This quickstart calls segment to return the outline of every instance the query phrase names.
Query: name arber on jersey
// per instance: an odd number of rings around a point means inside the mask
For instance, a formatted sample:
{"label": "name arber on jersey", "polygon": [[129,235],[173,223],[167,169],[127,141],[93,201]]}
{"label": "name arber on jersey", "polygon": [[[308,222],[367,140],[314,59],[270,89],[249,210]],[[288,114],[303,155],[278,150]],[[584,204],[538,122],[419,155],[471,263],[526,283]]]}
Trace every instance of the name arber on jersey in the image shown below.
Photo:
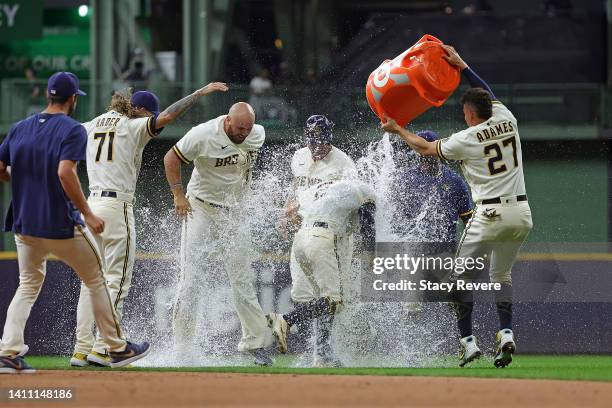
{"label": "name arber on jersey", "polygon": [[118,123],[121,119],[121,117],[101,117],[97,119],[96,123],[96,127],[116,127]]}
{"label": "name arber on jersey", "polygon": [[481,131],[476,133],[476,138],[477,136],[479,142],[483,142],[488,140],[499,135],[515,131],[514,130],[514,125],[509,121],[504,121],[494,126],[490,126],[489,128],[484,129]]}

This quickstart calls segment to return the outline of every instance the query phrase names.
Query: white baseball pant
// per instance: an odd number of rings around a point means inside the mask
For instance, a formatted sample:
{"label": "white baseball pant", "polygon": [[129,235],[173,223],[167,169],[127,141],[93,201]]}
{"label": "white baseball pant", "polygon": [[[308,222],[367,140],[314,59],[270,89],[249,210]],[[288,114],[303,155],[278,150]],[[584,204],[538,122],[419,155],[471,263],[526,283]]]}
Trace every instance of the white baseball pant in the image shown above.
{"label": "white baseball pant", "polygon": [[234,307],[241,324],[242,336],[238,346],[239,351],[253,350],[271,345],[272,338],[265,316],[259,303],[254,285],[254,275],[251,269],[251,237],[248,224],[240,210],[234,211],[205,203],[193,198],[189,198],[193,211],[192,215],[183,224],[181,248],[181,274],[178,284],[178,291],[173,313],[173,324],[175,345],[187,345],[193,342],[200,301],[210,302],[210,295],[218,284],[218,280],[215,276],[220,268],[224,269],[232,289]]}
{"label": "white baseball pant", "polygon": [[[512,283],[511,272],[514,263],[521,246],[526,239],[533,226],[530,207],[527,201],[517,202],[515,198],[502,197],[503,201],[509,201],[508,203],[498,204],[477,205],[474,214],[466,226],[457,253],[458,258],[477,258],[486,255],[489,259],[489,275],[491,283]],[[455,276],[459,279],[468,281],[474,278],[470,272],[459,273],[455,270]]]}
{"label": "white baseball pant", "polygon": [[[136,244],[136,232],[132,204],[115,198],[107,197],[90,197],[88,201],[93,212],[105,221],[105,231],[95,237],[105,269],[105,277],[111,299],[119,322],[121,322],[123,314],[123,303],[130,289],[135,258]],[[98,332],[95,338],[93,329],[94,321],[91,297],[85,285],[82,283],[77,311],[76,342],[74,352],[88,354],[93,350],[101,354],[108,354],[108,348]]]}
{"label": "white baseball pant", "polygon": [[331,229],[319,227],[304,226],[296,233],[291,252],[291,263],[290,267],[292,279],[292,299],[296,302],[306,302],[323,297],[328,297],[338,302],[342,301],[343,293],[342,277],[347,277],[350,270],[352,255],[352,236],[342,236],[337,234]]}
{"label": "white baseball pant", "polygon": [[125,349],[126,342],[123,336],[105,283],[102,263],[93,236],[87,229],[77,226],[74,233],[74,237],[70,239],[48,239],[16,234],[15,239],[17,248],[20,277],[20,283],[7,312],[0,355],[7,356],[18,354],[25,350],[24,339],[24,329],[32,307],[38,297],[46,275],[46,260],[51,255],[56,256],[75,271],[84,284],[84,290],[91,299],[92,308],[96,324],[100,331],[103,339],[112,351],[121,351]]}

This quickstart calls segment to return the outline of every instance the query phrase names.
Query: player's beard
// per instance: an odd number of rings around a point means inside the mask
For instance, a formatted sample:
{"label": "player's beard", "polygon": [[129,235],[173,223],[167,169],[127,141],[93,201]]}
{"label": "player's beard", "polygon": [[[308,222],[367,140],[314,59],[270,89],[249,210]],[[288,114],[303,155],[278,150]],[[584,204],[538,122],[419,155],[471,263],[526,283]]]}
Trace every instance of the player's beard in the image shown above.
{"label": "player's beard", "polygon": [[233,133],[230,126],[230,128],[226,133],[229,139],[235,144],[242,144],[248,136],[248,135],[243,137],[243,136],[238,133]]}
{"label": "player's beard", "polygon": [[72,116],[74,113],[76,109],[77,102],[75,98],[74,104],[73,102],[69,107],[67,115],[70,116]]}

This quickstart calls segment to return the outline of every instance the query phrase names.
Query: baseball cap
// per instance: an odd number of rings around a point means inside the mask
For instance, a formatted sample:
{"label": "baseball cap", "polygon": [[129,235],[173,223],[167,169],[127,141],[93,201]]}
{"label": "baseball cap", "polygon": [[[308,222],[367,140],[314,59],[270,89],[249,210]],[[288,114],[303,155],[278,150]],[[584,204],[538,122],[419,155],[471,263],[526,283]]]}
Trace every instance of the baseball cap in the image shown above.
{"label": "baseball cap", "polygon": [[426,130],[422,131],[416,132],[416,134],[424,139],[429,142],[431,142],[435,141],[439,139],[439,135],[435,132],[430,130]]}
{"label": "baseball cap", "polygon": [[307,144],[312,144],[331,143],[332,137],[333,136],[332,131],[334,123],[332,122],[323,115],[312,115],[307,119],[304,131],[305,138]]}
{"label": "baseball cap", "polygon": [[160,104],[158,97],[154,94],[150,92],[146,91],[138,91],[132,95],[131,102],[132,106],[137,107],[141,107],[155,114],[155,115],[159,114]]}
{"label": "baseball cap", "polygon": [[49,77],[47,91],[52,96],[58,96],[69,97],[73,95],[86,95],[86,93],[79,89],[79,80],[77,76],[70,72],[65,72],[61,71],[56,73]]}

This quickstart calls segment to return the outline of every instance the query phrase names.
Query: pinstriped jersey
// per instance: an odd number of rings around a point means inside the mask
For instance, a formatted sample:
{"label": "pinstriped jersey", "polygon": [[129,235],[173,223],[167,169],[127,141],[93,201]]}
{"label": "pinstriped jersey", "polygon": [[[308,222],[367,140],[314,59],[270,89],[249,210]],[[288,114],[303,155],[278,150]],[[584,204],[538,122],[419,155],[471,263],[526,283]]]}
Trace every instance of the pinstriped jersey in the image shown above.
{"label": "pinstriped jersey", "polygon": [[114,111],[109,111],[83,124],[87,131],[87,168],[90,191],[112,191],[134,195],[137,180],[141,165],[143,151],[146,145],[156,133],[154,127],[155,117],[131,118]]}
{"label": "pinstriped jersey", "polygon": [[297,192],[324,181],[352,176],[356,176],[357,170],[354,162],[346,153],[332,145],[331,151],[322,159],[314,162],[310,149],[307,146],[296,151],[291,162],[291,168],[294,178],[295,187]]}
{"label": "pinstriped jersey", "polygon": [[439,156],[444,159],[451,160],[460,160],[464,176],[470,186],[474,202],[504,196],[512,196],[526,194],[523,170],[522,150],[516,118],[501,102],[494,100],[493,105],[492,116],[487,121],[454,134],[447,138],[439,140],[436,147]]}
{"label": "pinstriped jersey", "polygon": [[195,163],[192,175],[187,187],[187,195],[211,203],[224,206],[231,206],[239,202],[250,185],[252,169],[265,139],[265,130],[261,125],[255,124],[246,139],[240,144],[233,143],[226,134],[224,128],[224,122],[227,115],[223,115],[194,127],[177,142],[173,149],[175,153],[184,164]]}

